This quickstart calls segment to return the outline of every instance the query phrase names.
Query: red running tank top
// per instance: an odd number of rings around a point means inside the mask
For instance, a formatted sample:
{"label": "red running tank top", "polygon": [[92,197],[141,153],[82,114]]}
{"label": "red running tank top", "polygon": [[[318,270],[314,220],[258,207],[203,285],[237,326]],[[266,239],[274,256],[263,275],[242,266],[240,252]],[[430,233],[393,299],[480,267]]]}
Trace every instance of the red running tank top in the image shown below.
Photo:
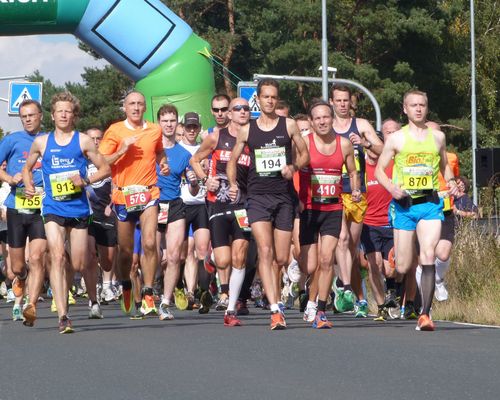
{"label": "red running tank top", "polygon": [[[366,182],[367,210],[364,218],[363,223],[367,225],[380,227],[383,226],[389,226],[388,214],[389,210],[389,205],[392,199],[391,194],[375,179],[375,171],[376,165],[371,165],[367,162],[365,166],[366,168]],[[392,179],[392,174],[394,161],[392,159],[385,171],[388,177]]]}
{"label": "red running tank top", "polygon": [[300,170],[300,186],[299,195],[300,201],[304,204],[304,208],[308,209],[324,211],[333,211],[342,209],[342,167],[344,163],[344,159],[341,147],[341,137],[336,134],[336,148],[333,154],[327,155],[320,153],[316,147],[313,134],[307,136],[309,141],[310,162],[308,166]]}

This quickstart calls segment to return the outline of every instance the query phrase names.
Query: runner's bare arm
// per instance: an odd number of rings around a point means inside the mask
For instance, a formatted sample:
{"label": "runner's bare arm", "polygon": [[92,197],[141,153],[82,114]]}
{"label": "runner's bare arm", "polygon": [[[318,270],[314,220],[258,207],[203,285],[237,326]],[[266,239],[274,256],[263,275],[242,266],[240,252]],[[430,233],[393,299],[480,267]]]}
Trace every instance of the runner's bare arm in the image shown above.
{"label": "runner's bare arm", "polygon": [[226,172],[230,187],[233,186],[237,186],[236,176],[237,168],[237,161],[244,149],[246,143],[248,139],[249,129],[249,124],[247,124],[241,128],[237,136],[236,143],[232,150],[231,157],[227,164],[226,168]]}
{"label": "runner's bare arm", "polygon": [[391,194],[393,198],[400,199],[406,196],[408,194],[397,185],[393,184],[391,180],[384,171],[388,166],[391,160],[396,154],[396,147],[398,135],[401,135],[401,130],[388,137],[378,161],[375,171],[375,177],[380,184]]}
{"label": "runner's bare arm", "polygon": [[291,139],[295,147],[296,158],[293,165],[295,170],[299,170],[309,164],[310,160],[309,152],[306,144],[295,121],[287,118],[287,129],[289,133]]}
{"label": "runner's bare arm", "polygon": [[32,197],[35,193],[35,189],[33,181],[32,170],[38,159],[43,154],[48,136],[44,135],[46,136],[37,137],[34,141],[31,147],[30,152],[27,159],[25,164],[22,170],[22,174],[23,182],[25,186],[25,194],[27,198]]}
{"label": "runner's bare arm", "polygon": [[202,179],[206,177],[206,175],[201,163],[204,160],[213,152],[217,144],[218,138],[218,131],[204,137],[199,149],[195,153],[190,160],[190,164],[194,172],[199,179]]}
{"label": "runner's bare arm", "polygon": [[361,199],[360,182],[360,177],[358,171],[356,170],[356,166],[354,158],[354,149],[351,142],[345,138],[341,138],[341,142],[342,152],[345,156],[344,161],[347,171],[349,175],[351,190],[352,199],[356,202]]}
{"label": "runner's bare arm", "polygon": [[[102,154],[96,149],[94,144],[88,136],[84,134],[80,134],[80,140],[82,151],[87,159],[88,159],[94,164],[97,169],[96,173],[89,177],[83,180],[79,175],[76,177],[83,181],[84,185],[89,184],[103,180],[111,175],[111,169]],[[77,184],[76,182],[73,183]]]}
{"label": "runner's bare arm", "polygon": [[368,148],[379,156],[381,154],[384,146],[383,142],[380,140],[371,124],[365,119],[358,119],[358,128],[359,128],[363,138],[361,144],[363,147]]}
{"label": "runner's bare arm", "polygon": [[109,165],[115,164],[128,150],[137,140],[137,137],[135,136],[128,137],[120,141],[117,140],[112,133],[106,133],[99,147],[100,148],[107,147],[115,145],[117,150],[110,154],[106,154],[106,151],[102,151],[104,158]]}

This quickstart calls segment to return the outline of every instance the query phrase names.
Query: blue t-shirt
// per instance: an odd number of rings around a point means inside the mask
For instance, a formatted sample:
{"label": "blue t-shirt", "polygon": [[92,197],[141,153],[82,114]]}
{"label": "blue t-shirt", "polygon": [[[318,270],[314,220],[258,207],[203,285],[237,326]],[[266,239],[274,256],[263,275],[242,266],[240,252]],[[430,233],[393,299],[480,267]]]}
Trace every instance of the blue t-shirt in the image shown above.
{"label": "blue t-shirt", "polygon": [[[32,145],[36,137],[45,133],[40,133],[33,135],[25,131],[17,131],[5,136],[3,140],[0,143],[0,164],[7,160],[7,166],[6,171],[11,177],[22,171],[27,159]],[[33,170],[33,181],[36,187],[41,187],[42,185],[41,160],[38,160]],[[15,209],[15,196],[16,188],[17,187],[12,187],[11,192],[4,203],[7,208]],[[19,187],[25,187],[22,181],[16,186]]]}
{"label": "blue t-shirt", "polygon": [[159,166],[157,165],[158,180],[157,185],[160,189],[160,201],[162,200],[167,201],[174,200],[180,197],[181,193],[180,186],[182,176],[184,175],[187,168],[190,167],[189,161],[191,157],[191,153],[183,147],[177,143],[173,147],[164,149],[170,169],[170,174],[167,176],[161,176]]}

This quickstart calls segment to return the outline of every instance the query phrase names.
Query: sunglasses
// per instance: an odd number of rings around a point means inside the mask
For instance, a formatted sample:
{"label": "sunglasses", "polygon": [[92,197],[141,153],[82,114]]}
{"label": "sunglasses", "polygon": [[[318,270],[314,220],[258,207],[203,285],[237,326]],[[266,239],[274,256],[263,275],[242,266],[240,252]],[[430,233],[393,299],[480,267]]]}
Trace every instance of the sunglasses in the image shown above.
{"label": "sunglasses", "polygon": [[247,105],[235,105],[232,109],[232,111],[239,111],[244,110],[246,112],[250,111],[250,107]]}
{"label": "sunglasses", "polygon": [[215,113],[223,112],[227,112],[229,109],[229,107],[224,107],[218,108],[212,107],[212,111]]}

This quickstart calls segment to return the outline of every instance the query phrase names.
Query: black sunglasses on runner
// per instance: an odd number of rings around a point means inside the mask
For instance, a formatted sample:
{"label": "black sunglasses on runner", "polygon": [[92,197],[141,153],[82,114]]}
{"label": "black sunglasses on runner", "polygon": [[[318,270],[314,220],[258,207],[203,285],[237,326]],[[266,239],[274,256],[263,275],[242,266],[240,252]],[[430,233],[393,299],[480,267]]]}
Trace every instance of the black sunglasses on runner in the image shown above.
{"label": "black sunglasses on runner", "polygon": [[215,113],[223,112],[227,112],[229,109],[229,107],[224,107],[218,108],[212,107],[212,111]]}
{"label": "black sunglasses on runner", "polygon": [[247,105],[235,105],[232,109],[232,111],[239,111],[244,110],[246,112],[250,111],[250,107]]}

